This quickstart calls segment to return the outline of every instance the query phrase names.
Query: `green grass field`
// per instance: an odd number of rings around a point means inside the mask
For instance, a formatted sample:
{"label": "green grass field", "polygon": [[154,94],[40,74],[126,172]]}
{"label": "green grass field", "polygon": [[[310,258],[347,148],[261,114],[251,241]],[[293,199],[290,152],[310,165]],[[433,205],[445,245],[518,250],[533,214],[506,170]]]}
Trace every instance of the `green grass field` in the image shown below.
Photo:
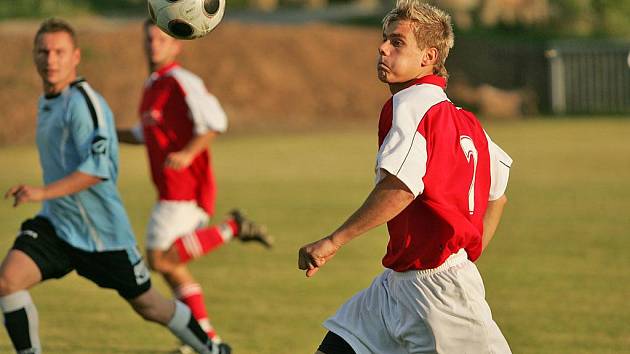
{"label": "green grass field", "polygon": [[[508,192],[510,201],[495,239],[478,263],[485,282],[488,299],[496,319],[515,353],[531,354],[630,353],[630,258],[627,253],[630,246],[630,143],[630,120],[558,120],[548,119],[486,125],[490,134],[515,160]],[[214,145],[214,159],[219,185],[218,216],[237,205],[270,228],[278,243],[271,252],[255,245],[230,244],[190,265],[204,287],[211,318],[222,336],[233,345],[236,354],[292,354],[313,352],[325,332],[319,324],[352,294],[365,287],[381,271],[380,261],[387,238],[382,227],[351,243],[315,277],[307,280],[295,267],[298,247],[333,230],[361,203],[371,188],[376,140],[374,132],[367,128],[355,131],[300,133],[288,135],[244,135],[223,137]],[[103,291],[75,274],[58,281],[50,281],[31,290],[40,314],[42,342],[46,353],[168,353],[177,343],[164,328],[143,322],[113,291]],[[122,148],[120,188],[137,235],[141,238],[154,197],[142,148]],[[40,177],[36,151],[31,147],[3,147],[0,153],[0,189],[19,182],[37,183]],[[21,220],[36,213],[38,205],[28,205],[13,210],[8,200],[0,204],[0,249],[8,250]],[[5,332],[0,332],[0,353],[12,352],[9,340]],[[164,283],[154,276],[154,283],[166,294]]]}

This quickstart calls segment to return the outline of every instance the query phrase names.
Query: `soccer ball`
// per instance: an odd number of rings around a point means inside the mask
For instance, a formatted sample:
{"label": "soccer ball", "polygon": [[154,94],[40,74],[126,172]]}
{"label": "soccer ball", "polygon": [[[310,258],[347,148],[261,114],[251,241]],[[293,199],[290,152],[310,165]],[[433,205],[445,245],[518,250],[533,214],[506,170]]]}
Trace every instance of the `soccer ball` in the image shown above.
{"label": "soccer ball", "polygon": [[214,29],[221,22],[225,8],[225,0],[148,0],[148,8],[149,14],[154,23],[162,30],[173,37],[188,40],[204,36]]}

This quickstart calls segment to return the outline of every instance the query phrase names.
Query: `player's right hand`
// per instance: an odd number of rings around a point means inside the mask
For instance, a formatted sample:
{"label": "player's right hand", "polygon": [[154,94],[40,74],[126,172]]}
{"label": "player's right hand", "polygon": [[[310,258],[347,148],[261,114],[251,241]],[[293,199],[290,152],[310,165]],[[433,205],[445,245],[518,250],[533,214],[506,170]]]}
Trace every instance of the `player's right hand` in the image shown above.
{"label": "player's right hand", "polygon": [[5,194],[4,198],[6,199],[10,197],[14,197],[13,207],[17,207],[17,206],[26,202],[37,201],[43,200],[44,194],[43,188],[36,187],[25,185],[17,185],[10,188]]}
{"label": "player's right hand", "polygon": [[306,245],[301,248],[298,253],[298,268],[302,270],[306,270],[306,277],[312,277],[319,269],[323,265],[334,256],[340,247],[333,242],[328,236],[318,241]]}
{"label": "player's right hand", "polygon": [[195,156],[184,151],[179,151],[177,152],[172,152],[167,155],[164,165],[167,168],[178,170],[188,167],[192,162]]}

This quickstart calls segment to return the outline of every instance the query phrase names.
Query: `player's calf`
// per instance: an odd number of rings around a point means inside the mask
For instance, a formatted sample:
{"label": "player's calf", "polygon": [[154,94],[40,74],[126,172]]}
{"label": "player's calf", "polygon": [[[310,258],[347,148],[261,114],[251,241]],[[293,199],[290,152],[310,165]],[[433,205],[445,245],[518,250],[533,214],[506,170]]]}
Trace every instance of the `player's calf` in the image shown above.
{"label": "player's calf", "polygon": [[37,354],[41,353],[41,348],[38,331],[38,313],[28,292],[23,290],[4,296],[0,296],[0,310],[2,310],[6,329],[16,351],[20,353]]}

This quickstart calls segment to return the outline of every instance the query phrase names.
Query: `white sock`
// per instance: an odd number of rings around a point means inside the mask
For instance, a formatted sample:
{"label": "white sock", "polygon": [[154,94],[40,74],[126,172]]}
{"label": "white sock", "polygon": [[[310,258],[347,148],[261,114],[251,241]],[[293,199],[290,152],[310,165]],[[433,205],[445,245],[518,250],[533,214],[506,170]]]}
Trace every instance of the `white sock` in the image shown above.
{"label": "white sock", "polygon": [[0,298],[0,307],[4,315],[5,326],[16,350],[20,354],[40,354],[42,351],[38,331],[39,324],[37,311],[27,290],[23,290]]}
{"label": "white sock", "polygon": [[190,310],[186,305],[175,299],[175,312],[173,317],[167,325],[171,332],[184,343],[195,349],[198,353],[205,354],[212,354],[211,349],[212,346],[210,340],[205,332],[194,318]]}

